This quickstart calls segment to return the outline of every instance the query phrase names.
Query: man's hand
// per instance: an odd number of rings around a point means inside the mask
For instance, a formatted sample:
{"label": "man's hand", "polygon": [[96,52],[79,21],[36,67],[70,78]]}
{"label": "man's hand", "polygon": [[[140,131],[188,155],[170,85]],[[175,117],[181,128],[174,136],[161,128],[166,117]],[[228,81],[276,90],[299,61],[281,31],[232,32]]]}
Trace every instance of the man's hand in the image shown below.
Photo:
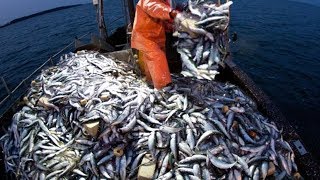
{"label": "man's hand", "polygon": [[198,36],[191,30],[197,28],[195,24],[197,21],[193,19],[185,17],[182,13],[178,13],[175,18],[174,20],[175,22],[176,28],[181,31],[183,31],[189,33],[189,34],[192,38],[196,38]]}
{"label": "man's hand", "polygon": [[172,19],[175,19],[177,15],[177,14],[181,13],[177,10],[172,10],[169,14]]}

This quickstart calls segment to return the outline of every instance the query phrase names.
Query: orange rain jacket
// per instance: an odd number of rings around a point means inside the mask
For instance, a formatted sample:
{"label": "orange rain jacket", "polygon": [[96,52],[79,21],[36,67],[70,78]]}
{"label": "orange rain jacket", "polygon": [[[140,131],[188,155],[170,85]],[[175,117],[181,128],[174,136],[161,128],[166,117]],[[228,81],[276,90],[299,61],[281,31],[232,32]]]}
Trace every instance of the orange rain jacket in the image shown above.
{"label": "orange rain jacket", "polygon": [[166,27],[165,23],[171,19],[169,14],[172,10],[168,1],[164,0],[139,0],[139,1],[136,7],[136,11],[131,40],[131,47],[139,50],[142,54],[142,69],[146,75],[146,76],[149,81],[152,80],[155,88],[160,89],[165,86],[171,82],[171,78],[166,57],[164,50],[165,46],[165,27]]}

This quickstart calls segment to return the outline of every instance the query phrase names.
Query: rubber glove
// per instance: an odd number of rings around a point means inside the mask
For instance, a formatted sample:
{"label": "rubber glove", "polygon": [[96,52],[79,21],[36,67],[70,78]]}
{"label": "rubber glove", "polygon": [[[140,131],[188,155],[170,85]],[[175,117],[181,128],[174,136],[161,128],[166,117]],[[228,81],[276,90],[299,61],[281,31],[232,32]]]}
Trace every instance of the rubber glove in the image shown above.
{"label": "rubber glove", "polygon": [[191,30],[197,28],[195,24],[197,21],[193,19],[186,17],[185,17],[183,13],[177,13],[174,19],[176,27],[178,30],[183,31],[189,33],[189,34],[192,38],[196,38],[197,36],[197,34],[196,34]]}

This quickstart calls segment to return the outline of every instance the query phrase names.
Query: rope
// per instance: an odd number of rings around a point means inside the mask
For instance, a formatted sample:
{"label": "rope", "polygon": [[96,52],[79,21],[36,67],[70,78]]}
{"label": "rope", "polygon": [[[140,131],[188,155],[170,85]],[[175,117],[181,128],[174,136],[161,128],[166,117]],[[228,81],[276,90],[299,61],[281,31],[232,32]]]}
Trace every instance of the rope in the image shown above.
{"label": "rope", "polygon": [[[10,94],[3,98],[0,102],[0,106],[2,106],[12,95],[14,93],[23,85],[24,85],[24,83],[34,75],[41,69],[50,61],[54,58],[61,54],[64,51],[68,48],[75,43],[75,40],[74,40],[71,42],[59,51],[52,56],[41,65],[28,76],[21,81],[10,93]],[[89,32],[83,35],[78,38],[79,40],[85,37],[89,34]],[[4,115],[2,114],[0,116],[0,118]],[[9,106],[11,107],[13,103]],[[6,111],[7,110],[3,111],[6,112]],[[0,112],[2,113],[4,112]]]}
{"label": "rope", "polygon": [[124,16],[120,16],[118,17],[110,22],[109,21],[109,25],[112,24],[117,21],[123,18],[124,18]]}

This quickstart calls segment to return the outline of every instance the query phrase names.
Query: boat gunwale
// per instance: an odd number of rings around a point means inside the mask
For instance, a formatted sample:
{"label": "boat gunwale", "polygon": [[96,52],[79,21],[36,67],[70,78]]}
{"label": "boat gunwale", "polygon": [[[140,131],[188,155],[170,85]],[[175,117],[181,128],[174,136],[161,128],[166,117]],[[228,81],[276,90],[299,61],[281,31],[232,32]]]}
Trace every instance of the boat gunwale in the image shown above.
{"label": "boat gunwale", "polygon": [[[315,177],[316,179],[320,178],[320,168],[318,164],[309,152],[303,155],[300,155],[299,151],[294,144],[295,141],[300,141],[303,145],[303,142],[300,137],[296,132],[279,109],[265,93],[254,82],[242,69],[233,62],[229,54],[224,61],[226,67],[221,67],[221,74],[217,78],[223,81],[227,81],[233,83],[238,86],[253,99],[256,103],[260,112],[274,122],[275,122],[276,126],[283,130],[282,135],[285,140],[290,144],[293,149],[296,156],[295,159],[298,166],[298,169],[301,174],[306,177]],[[3,115],[0,119],[1,130],[0,131],[1,136],[4,132],[4,128],[9,126],[11,122],[11,118],[14,113],[14,110],[21,108],[22,104],[17,102],[12,105],[7,112],[3,113]],[[103,55],[110,56],[118,60],[123,61],[130,63],[133,63],[134,61],[133,55],[131,49],[123,50],[106,53],[102,53]],[[3,168],[4,163],[1,163],[0,168]],[[24,95],[23,93],[19,99],[21,100]]]}

